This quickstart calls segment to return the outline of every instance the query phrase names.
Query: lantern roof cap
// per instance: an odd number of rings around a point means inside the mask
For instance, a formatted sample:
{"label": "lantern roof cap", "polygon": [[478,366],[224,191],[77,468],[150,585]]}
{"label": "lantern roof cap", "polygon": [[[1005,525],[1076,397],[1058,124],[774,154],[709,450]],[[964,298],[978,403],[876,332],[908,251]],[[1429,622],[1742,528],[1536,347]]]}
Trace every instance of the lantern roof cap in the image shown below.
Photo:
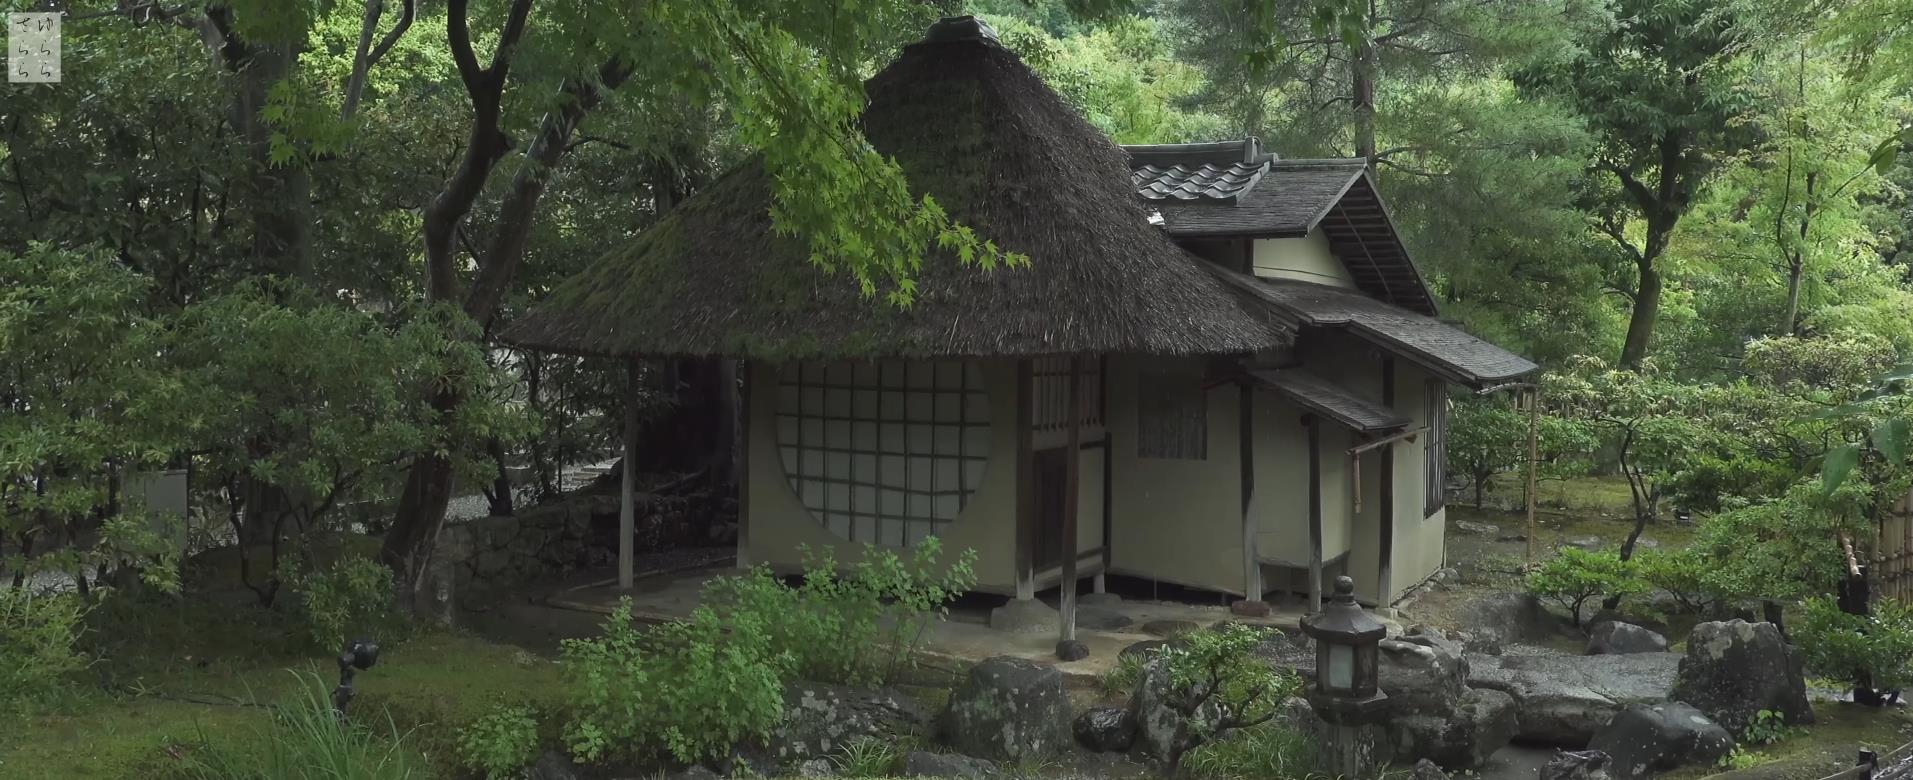
{"label": "lantern roof cap", "polygon": [[1365,610],[1355,601],[1353,579],[1345,575],[1337,578],[1332,598],[1319,613],[1304,617],[1300,622],[1303,632],[1317,640],[1341,644],[1352,644],[1378,641],[1386,635],[1386,625]]}

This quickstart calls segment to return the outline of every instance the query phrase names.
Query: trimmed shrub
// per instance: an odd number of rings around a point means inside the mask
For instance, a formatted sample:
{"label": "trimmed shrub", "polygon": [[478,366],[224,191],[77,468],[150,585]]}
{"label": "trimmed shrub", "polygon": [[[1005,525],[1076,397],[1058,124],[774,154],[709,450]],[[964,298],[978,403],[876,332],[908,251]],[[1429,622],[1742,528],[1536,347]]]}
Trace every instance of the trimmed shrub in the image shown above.
{"label": "trimmed shrub", "polygon": [[1556,602],[1569,611],[1575,626],[1582,626],[1584,605],[1598,597],[1624,596],[1645,591],[1647,586],[1641,579],[1632,561],[1623,561],[1615,551],[1591,552],[1571,547],[1563,547],[1557,555],[1528,575],[1527,589],[1538,597]]}

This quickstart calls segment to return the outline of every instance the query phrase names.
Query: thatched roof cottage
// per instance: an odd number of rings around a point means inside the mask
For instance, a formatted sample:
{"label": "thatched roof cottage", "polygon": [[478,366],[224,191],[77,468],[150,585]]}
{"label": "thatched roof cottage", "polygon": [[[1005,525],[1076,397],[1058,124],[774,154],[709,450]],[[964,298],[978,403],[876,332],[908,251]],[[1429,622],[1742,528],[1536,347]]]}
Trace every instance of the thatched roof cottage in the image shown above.
{"label": "thatched roof cottage", "polygon": [[908,546],[930,536],[977,552],[978,588],[1026,599],[1064,583],[1064,636],[1078,582],[1117,573],[1262,599],[1275,586],[1315,594],[1326,577],[1353,573],[1366,600],[1388,601],[1441,564],[1440,429],[1448,382],[1481,388],[1522,377],[1533,365],[1433,319],[1434,305],[1360,161],[1281,161],[1246,143],[1119,148],[1087,123],[975,19],[946,19],[867,84],[866,137],[959,220],[1031,262],[985,272],[940,255],[924,259],[915,305],[903,309],[863,297],[853,279],[816,272],[801,241],[772,232],[765,169],[749,162],[683,203],[634,241],[563,284],[504,336],[525,347],[628,358],[711,357],[742,361],[746,402],[738,561],[796,570],[803,544],[854,560],[864,545]]}

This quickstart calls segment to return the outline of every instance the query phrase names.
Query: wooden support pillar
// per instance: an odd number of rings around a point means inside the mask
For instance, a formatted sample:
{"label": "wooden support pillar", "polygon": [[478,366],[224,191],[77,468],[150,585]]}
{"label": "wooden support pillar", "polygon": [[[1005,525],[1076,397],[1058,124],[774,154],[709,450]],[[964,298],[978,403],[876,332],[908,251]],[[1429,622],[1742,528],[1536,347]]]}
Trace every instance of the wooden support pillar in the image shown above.
{"label": "wooden support pillar", "polygon": [[1323,531],[1323,515],[1321,475],[1321,442],[1320,419],[1312,414],[1304,419],[1307,430],[1309,459],[1308,463],[1309,561],[1309,612],[1314,613],[1320,612],[1322,605]]}
{"label": "wooden support pillar", "polygon": [[[1392,568],[1394,553],[1394,530],[1396,511],[1394,499],[1394,472],[1395,468],[1394,441],[1379,448],[1378,503],[1379,530],[1378,537],[1379,559],[1376,599],[1378,605],[1386,607],[1393,599]],[[1396,370],[1393,357],[1385,356],[1382,363],[1382,406],[1392,411],[1395,407]]]}
{"label": "wooden support pillar", "polygon": [[1066,408],[1069,419],[1067,444],[1062,526],[1062,575],[1060,585],[1060,641],[1075,640],[1078,541],[1077,537],[1080,481],[1081,429],[1081,374],[1084,359],[1073,356],[1069,362],[1069,378],[1067,383],[1069,398]]}
{"label": "wooden support pillar", "polygon": [[1245,599],[1251,602],[1261,602],[1264,594],[1257,543],[1259,529],[1251,510],[1255,488],[1254,471],[1254,442],[1253,429],[1254,389],[1251,383],[1245,381],[1239,384],[1239,432],[1238,443],[1240,467],[1240,499],[1244,589]]}
{"label": "wooden support pillar", "polygon": [[1526,562],[1533,565],[1536,561],[1537,532],[1536,525],[1538,446],[1539,387],[1529,389],[1526,395],[1529,415],[1528,446],[1528,457],[1526,478],[1525,505],[1527,531],[1526,550]]}
{"label": "wooden support pillar", "polygon": [[1014,428],[1017,443],[1013,464],[1016,485],[1015,508],[1016,551],[1015,556],[1015,599],[1030,600],[1035,596],[1034,572],[1036,516],[1036,500],[1033,470],[1032,439],[1033,366],[1030,360],[1022,359],[1016,364]]}
{"label": "wooden support pillar", "polygon": [[620,590],[630,590],[634,585],[635,494],[639,430],[640,364],[636,359],[627,360],[627,378],[625,398],[624,441],[621,476],[618,557],[618,580]]}

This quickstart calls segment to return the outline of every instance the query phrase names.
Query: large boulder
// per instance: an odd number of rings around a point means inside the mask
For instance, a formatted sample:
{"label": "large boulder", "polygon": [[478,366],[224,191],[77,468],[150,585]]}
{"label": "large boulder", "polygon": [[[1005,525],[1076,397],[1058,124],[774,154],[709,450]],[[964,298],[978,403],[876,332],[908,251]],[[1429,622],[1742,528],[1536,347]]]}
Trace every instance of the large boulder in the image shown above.
{"label": "large boulder", "polygon": [[1019,763],[1046,759],[1067,748],[1070,738],[1070,715],[1061,672],[1055,668],[1015,657],[1000,656],[984,660],[973,667],[966,679],[952,694],[937,726],[944,741],[960,752],[993,760]]}
{"label": "large boulder", "polygon": [[1657,705],[1634,705],[1617,714],[1590,742],[1589,748],[1607,753],[1612,761],[1609,771],[1620,780],[1641,780],[1649,775],[1687,765],[1711,766],[1734,748],[1734,739],[1727,731],[1693,707],[1678,701]]}
{"label": "large boulder", "polygon": [[1089,750],[1097,752],[1126,752],[1134,742],[1137,728],[1134,716],[1126,709],[1114,707],[1097,707],[1083,711],[1073,722],[1072,731],[1078,743]]}
{"label": "large boulder", "polygon": [[1506,692],[1514,699],[1519,727],[1516,738],[1525,741],[1571,748],[1583,748],[1612,716],[1631,704],[1656,704],[1667,700],[1681,657],[1672,653],[1640,653],[1617,655],[1572,656],[1532,655],[1469,655],[1469,686]]}
{"label": "large boulder", "polygon": [[1530,642],[1548,639],[1560,633],[1564,623],[1532,594],[1521,592],[1499,591],[1484,595],[1463,606],[1458,615],[1461,628],[1477,636],[1494,636],[1505,642]]}
{"label": "large boulder", "polygon": [[1388,722],[1397,760],[1405,763],[1421,759],[1429,759],[1448,769],[1472,769],[1484,765],[1493,753],[1509,743],[1519,729],[1514,700],[1508,693],[1488,689],[1467,689],[1452,709],[1445,712],[1409,707],[1395,710]]}
{"label": "large boulder", "polygon": [[1392,639],[1384,639],[1379,642],[1378,685],[1389,697],[1392,709],[1399,712],[1432,710],[1445,713],[1453,711],[1465,691],[1469,668],[1460,645],[1447,640],[1438,633],[1431,632]]}
{"label": "large boulder", "polygon": [[772,760],[780,764],[827,756],[859,738],[890,740],[924,732],[929,722],[927,715],[912,697],[887,689],[871,690],[812,683],[794,683],[785,687],[783,720],[764,747]]}
{"label": "large boulder", "polygon": [[1608,768],[1611,762],[1607,754],[1599,750],[1565,751],[1558,752],[1538,770],[1537,780],[1609,780],[1610,776]]}
{"label": "large boulder", "polygon": [[[1173,746],[1176,733],[1188,717],[1170,705],[1171,693],[1168,665],[1162,659],[1154,659],[1144,664],[1141,677],[1132,695],[1129,709],[1136,728],[1135,745],[1148,755],[1161,759],[1167,758]],[[1214,711],[1197,712],[1196,717],[1214,717]]]}
{"label": "large boulder", "polygon": [[1785,640],[1772,623],[1724,622],[1710,622],[1697,625],[1688,637],[1686,656],[1681,659],[1672,698],[1692,705],[1732,733],[1742,733],[1762,710],[1777,711],[1788,725],[1811,725],[1814,716],[1807,698],[1801,656]]}
{"label": "large boulder", "polygon": [[947,780],[984,780],[1002,775],[996,764],[988,760],[957,754],[922,751],[912,751],[904,756],[902,776],[936,778]]}
{"label": "large boulder", "polygon": [[1669,646],[1666,637],[1649,629],[1629,623],[1613,620],[1608,620],[1595,624],[1591,630],[1585,653],[1590,655],[1605,654],[1653,653],[1666,652]]}

